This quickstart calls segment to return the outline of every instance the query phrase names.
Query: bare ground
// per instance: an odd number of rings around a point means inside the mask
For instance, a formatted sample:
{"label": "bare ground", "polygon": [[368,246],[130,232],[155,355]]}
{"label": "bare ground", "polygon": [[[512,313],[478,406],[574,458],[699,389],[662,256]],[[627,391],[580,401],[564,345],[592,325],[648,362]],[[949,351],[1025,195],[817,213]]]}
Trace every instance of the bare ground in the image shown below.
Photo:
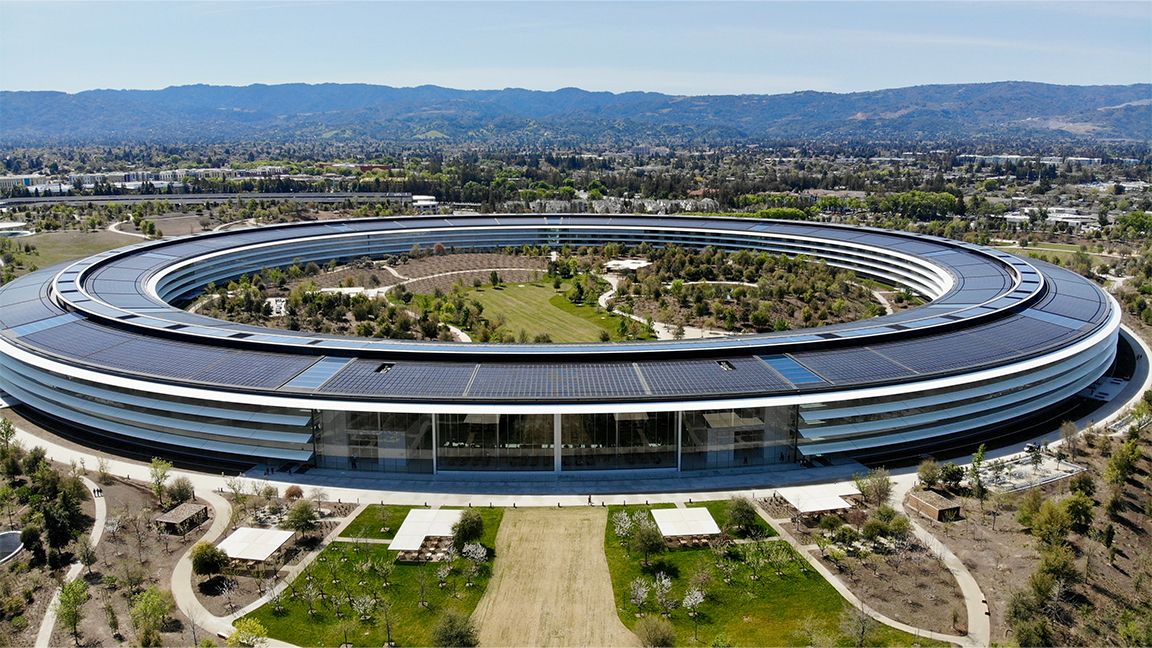
{"label": "bare ground", "polygon": [[559,509],[517,509],[506,511],[496,542],[497,561],[493,577],[473,616],[479,629],[480,643],[485,646],[639,646],[639,641],[619,620],[615,609],[613,592],[602,540],[607,518],[606,508]]}

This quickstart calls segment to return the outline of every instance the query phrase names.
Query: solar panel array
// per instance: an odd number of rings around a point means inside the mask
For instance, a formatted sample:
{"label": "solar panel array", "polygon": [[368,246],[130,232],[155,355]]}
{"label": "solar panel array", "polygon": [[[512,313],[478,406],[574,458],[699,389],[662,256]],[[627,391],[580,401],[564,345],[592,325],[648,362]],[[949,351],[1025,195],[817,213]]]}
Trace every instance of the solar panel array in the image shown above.
{"label": "solar panel array", "polygon": [[710,360],[686,360],[640,363],[639,368],[652,394],[659,395],[713,395],[733,393],[753,393],[793,387],[790,383],[755,358],[732,358],[724,361],[730,364],[733,369],[725,369],[721,362]]}
{"label": "solar panel array", "polygon": [[575,365],[557,364],[550,365],[534,364],[481,364],[466,395],[481,398],[491,398],[495,397],[521,399],[558,398],[606,398],[643,395],[645,391],[634,366],[630,363],[591,363]]}
{"label": "solar panel array", "polygon": [[906,367],[868,348],[861,349],[844,349],[794,354],[795,359],[803,365],[833,384],[839,385],[875,381],[884,381],[909,376],[915,374]]}
{"label": "solar panel array", "polygon": [[[319,389],[319,393],[376,396],[447,398],[461,396],[469,384],[476,365],[468,363],[411,362],[387,363],[375,360],[359,360],[347,366],[330,379]],[[391,364],[385,372],[380,369]]]}

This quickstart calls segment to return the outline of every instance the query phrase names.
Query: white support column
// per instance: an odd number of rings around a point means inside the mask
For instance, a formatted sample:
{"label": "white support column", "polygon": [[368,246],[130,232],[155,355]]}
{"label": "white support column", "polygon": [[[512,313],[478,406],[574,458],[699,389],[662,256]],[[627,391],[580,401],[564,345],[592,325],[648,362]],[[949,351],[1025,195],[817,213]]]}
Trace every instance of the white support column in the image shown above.
{"label": "white support column", "polygon": [[561,431],[562,415],[558,413],[554,413],[554,472],[561,472],[562,466],[562,436]]}
{"label": "white support column", "polygon": [[676,411],[676,447],[677,469],[679,473],[682,469],[682,439],[683,417],[683,411]]}
{"label": "white support column", "polygon": [[438,455],[440,447],[439,445],[438,422],[438,415],[434,413],[430,415],[432,419],[432,444],[433,448],[432,459],[432,474],[437,474],[438,470]]}

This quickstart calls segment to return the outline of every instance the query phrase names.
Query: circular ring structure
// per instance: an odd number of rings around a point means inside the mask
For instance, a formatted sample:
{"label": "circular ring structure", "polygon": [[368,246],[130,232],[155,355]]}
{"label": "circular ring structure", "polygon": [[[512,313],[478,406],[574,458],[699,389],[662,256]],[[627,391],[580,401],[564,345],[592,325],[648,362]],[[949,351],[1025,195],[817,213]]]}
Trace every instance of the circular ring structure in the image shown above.
{"label": "circular ring structure", "polygon": [[[1075,273],[975,245],[935,237],[835,225],[726,218],[563,215],[491,215],[310,222],[141,243],[23,277],[0,290],[0,387],[28,410],[63,422],[97,440],[218,464],[298,463],[336,469],[421,474],[482,472],[592,474],[599,472],[752,471],[817,455],[858,458],[913,457],[936,448],[984,438],[1068,400],[1106,374],[1115,357],[1121,312],[1112,297]],[[324,336],[224,322],[178,309],[208,286],[272,267],[407,254],[414,246],[479,251],[525,246],[559,248],[606,244],[705,247],[807,257],[908,288],[930,300],[924,306],[858,322],[802,330],[698,340],[588,344],[471,344]]]}

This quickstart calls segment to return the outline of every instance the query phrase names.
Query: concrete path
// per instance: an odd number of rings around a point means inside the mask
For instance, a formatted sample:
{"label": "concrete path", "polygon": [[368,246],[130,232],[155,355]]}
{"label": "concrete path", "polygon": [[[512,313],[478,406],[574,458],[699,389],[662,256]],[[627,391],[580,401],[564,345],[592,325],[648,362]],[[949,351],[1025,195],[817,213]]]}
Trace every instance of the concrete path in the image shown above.
{"label": "concrete path", "polygon": [[[231,635],[234,630],[229,621],[212,615],[197,598],[194,591],[195,586],[191,558],[192,546],[180,558],[174,567],[171,578],[171,589],[176,605],[190,622],[218,637]],[[230,504],[224,497],[209,489],[197,488],[196,495],[210,505],[214,512],[214,517],[209,528],[199,541],[214,543],[222,537],[229,527],[232,511]]]}
{"label": "concrete path", "polygon": [[990,611],[984,593],[970,571],[952,551],[933,535],[916,522],[914,515],[904,509],[903,504],[906,495],[915,485],[917,481],[907,475],[895,480],[889,504],[898,510],[904,510],[908,516],[913,533],[933,555],[939,556],[956,581],[964,598],[967,615],[967,636],[972,645],[989,646],[991,641]]}
{"label": "concrete path", "polygon": [[[611,313],[626,317],[647,325],[647,320],[636,315],[609,308],[608,302],[616,293],[621,276],[611,273],[598,275],[610,284],[610,289],[598,297],[597,302],[600,307]],[[723,337],[732,335],[724,331],[700,328],[685,325],[683,339],[689,339]],[[653,321],[652,326],[658,340],[671,340],[676,339],[676,326],[663,322]]]}
{"label": "concrete path", "polygon": [[[34,644],[35,648],[47,648],[52,645],[51,640],[57,617],[56,608],[60,593],[60,587],[53,594],[39,628]],[[95,548],[101,539],[107,522],[107,508],[104,497],[94,497],[94,523],[89,535],[89,542],[91,547]],[[80,562],[71,565],[65,575],[63,583],[68,583],[76,579],[85,568]],[[97,488],[97,484],[86,477],[80,477],[91,493]]]}
{"label": "concrete path", "polygon": [[127,223],[132,222],[127,220],[110,224],[107,228],[108,231],[123,235],[149,240],[152,238],[147,235],[133,232],[121,231],[120,226]]}
{"label": "concrete path", "polygon": [[811,552],[812,545],[801,545],[783,526],[779,521],[768,516],[758,505],[757,510],[761,518],[769,524],[779,535],[786,542],[805,559],[814,570],[818,573],[852,605],[877,621],[893,628],[918,636],[968,647],[987,646],[987,641],[979,642],[969,637],[943,634],[912,626],[891,618],[868,606],[851,591],[843,581],[820,562]]}

